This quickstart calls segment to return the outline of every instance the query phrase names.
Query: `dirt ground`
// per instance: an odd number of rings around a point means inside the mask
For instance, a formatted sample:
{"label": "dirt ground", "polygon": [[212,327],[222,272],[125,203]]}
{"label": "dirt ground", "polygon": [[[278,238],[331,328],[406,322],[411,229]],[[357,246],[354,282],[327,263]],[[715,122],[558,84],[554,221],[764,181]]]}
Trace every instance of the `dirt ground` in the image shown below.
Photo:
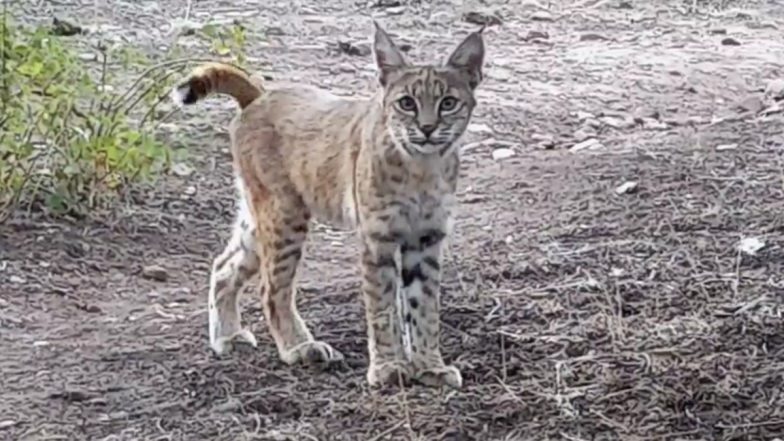
{"label": "dirt ground", "polygon": [[[217,97],[173,120],[194,174],[166,177],[154,191],[108,215],[73,223],[22,212],[0,227],[0,440],[780,440],[784,435],[784,120],[781,81],[784,77],[784,5],[774,1],[697,1],[545,0],[384,2],[336,0],[276,2],[264,0],[25,1],[14,4],[20,18],[48,22],[55,15],[98,26],[113,38],[155,53],[166,46],[172,23],[185,18],[199,23],[239,21],[252,30],[248,62],[264,75],[319,84],[342,93],[366,93],[375,78],[370,56],[341,53],[337,42],[366,43],[372,15],[420,61],[443,58],[451,46],[476,26],[465,21],[468,12],[496,13],[502,23],[485,30],[488,55],[485,80],[464,150],[456,230],[446,260],[443,291],[444,353],[465,375],[463,391],[424,389],[373,391],[366,386],[366,341],[353,234],[318,225],[300,276],[300,308],[315,335],[347,354],[346,364],[327,371],[284,365],[277,356],[252,287],[247,288],[244,316],[259,340],[259,349],[243,346],[218,359],[208,349],[206,299],[209,265],[227,238],[234,205],[226,129],[234,104]],[[145,279],[141,269],[152,264],[166,269],[165,281]],[[492,151],[511,148],[513,157],[493,159]],[[206,55],[206,46],[192,40],[192,55]]]}

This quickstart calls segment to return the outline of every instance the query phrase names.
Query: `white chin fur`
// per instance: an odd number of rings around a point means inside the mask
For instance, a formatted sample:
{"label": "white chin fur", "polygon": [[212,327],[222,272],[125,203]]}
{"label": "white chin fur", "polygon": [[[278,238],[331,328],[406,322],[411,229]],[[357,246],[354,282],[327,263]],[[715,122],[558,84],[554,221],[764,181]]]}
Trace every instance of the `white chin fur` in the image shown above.
{"label": "white chin fur", "polygon": [[410,143],[411,147],[418,152],[425,155],[431,155],[439,153],[443,147],[439,144],[433,144],[428,142],[424,144]]}
{"label": "white chin fur", "polygon": [[187,96],[189,92],[189,87],[190,86],[186,85],[175,88],[171,91],[169,95],[173,102],[179,107],[184,107],[184,101]]}

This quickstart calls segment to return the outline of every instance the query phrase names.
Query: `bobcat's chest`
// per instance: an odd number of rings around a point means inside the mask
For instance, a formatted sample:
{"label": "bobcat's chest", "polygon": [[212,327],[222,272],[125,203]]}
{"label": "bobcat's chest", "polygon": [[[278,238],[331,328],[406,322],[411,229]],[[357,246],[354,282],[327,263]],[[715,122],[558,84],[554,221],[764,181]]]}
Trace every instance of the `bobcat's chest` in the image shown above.
{"label": "bobcat's chest", "polygon": [[452,207],[454,204],[458,162],[456,156],[444,158],[407,158],[393,150],[388,155],[370,163],[369,167],[360,169],[357,184],[359,222],[367,224],[363,229],[391,231],[406,236],[424,231],[435,230],[446,232]]}
{"label": "bobcat's chest", "polygon": [[421,224],[439,223],[443,222],[449,217],[453,196],[445,192],[437,191],[423,191],[409,194],[405,197],[400,209],[400,215],[414,228]]}
{"label": "bobcat's chest", "polygon": [[454,196],[444,188],[427,188],[412,191],[402,194],[398,194],[390,200],[388,207],[388,229],[400,233],[408,239],[414,239],[427,232],[437,231],[443,233],[448,232]]}

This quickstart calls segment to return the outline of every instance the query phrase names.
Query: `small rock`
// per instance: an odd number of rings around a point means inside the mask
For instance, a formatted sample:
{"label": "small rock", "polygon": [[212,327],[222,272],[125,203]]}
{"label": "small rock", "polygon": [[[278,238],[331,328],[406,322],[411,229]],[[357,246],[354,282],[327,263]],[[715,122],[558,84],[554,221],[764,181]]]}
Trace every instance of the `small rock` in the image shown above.
{"label": "small rock", "polygon": [[741,44],[739,41],[731,37],[727,37],[723,39],[722,38],[721,44],[727,46],[740,46]]}
{"label": "small rock", "polygon": [[535,13],[530,16],[530,19],[534,21],[549,22],[555,21],[552,15],[548,13],[543,11],[540,11]]}
{"label": "small rock", "polygon": [[33,344],[34,347],[45,347],[50,345],[51,344],[47,341],[34,341]]}
{"label": "small rock", "polygon": [[535,30],[530,30],[524,38],[525,41],[541,40],[545,40],[549,39],[549,35],[547,32]]}
{"label": "small rock", "polygon": [[225,401],[217,404],[213,407],[212,411],[219,413],[229,413],[241,408],[242,404],[238,399],[234,398],[230,398]]}
{"label": "small rock", "polygon": [[743,238],[738,245],[738,250],[749,255],[754,255],[766,246],[766,243],[762,240],[756,237]]}
{"label": "small rock", "polygon": [[656,119],[660,119],[661,116],[659,111],[651,108],[640,107],[635,109],[634,113],[634,117],[639,120],[637,123],[642,124],[643,119],[648,118]]}
{"label": "small rock", "polygon": [[635,122],[633,118],[626,118],[626,119],[618,117],[603,117],[599,119],[601,122],[610,127],[617,129],[627,129],[635,126]]}
{"label": "small rock", "polygon": [[716,146],[716,151],[724,151],[733,150],[737,149],[738,145],[739,144],[733,143],[731,144],[723,144]]}
{"label": "small rock", "polygon": [[694,125],[703,125],[711,123],[711,119],[707,117],[701,116],[691,116],[687,118],[688,123]]}
{"label": "small rock", "polygon": [[362,56],[362,57],[370,55],[371,50],[368,44],[362,43],[354,44],[354,43],[338,41],[338,49],[343,53],[354,56]]}
{"label": "small rock", "polygon": [[581,111],[577,111],[577,112],[573,114],[576,116],[578,120],[582,121],[590,118],[594,118],[594,116],[592,113]]}
{"label": "small rock", "polygon": [[12,420],[2,420],[4,421],[0,421],[0,429],[4,429],[7,428],[12,427],[17,424],[16,423],[16,422]]}
{"label": "small rock", "polygon": [[84,32],[83,28],[79,26],[73,24],[67,21],[59,19],[54,16],[52,25],[51,34],[59,36],[71,36],[80,34]]}
{"label": "small rock", "polygon": [[611,276],[616,277],[616,278],[619,277],[623,276],[625,273],[625,271],[624,270],[620,268],[612,267],[610,272]]}
{"label": "small rock", "polygon": [[765,96],[770,99],[776,100],[776,101],[784,99],[784,79],[775,79],[770,81],[767,85],[765,89]]}
{"label": "small rock", "polygon": [[398,0],[377,0],[372,6],[372,7],[377,8],[385,8],[398,7],[402,6],[402,3]]}
{"label": "small rock", "polygon": [[625,10],[633,9],[633,6],[631,2],[623,0],[618,3],[616,7],[618,9],[627,9]]}
{"label": "small rock", "polygon": [[193,173],[193,169],[189,166],[187,164],[178,162],[172,165],[171,170],[174,174],[181,177],[185,177],[189,176]]}
{"label": "small rock", "polygon": [[401,15],[405,12],[406,8],[405,6],[397,6],[393,7],[386,8],[387,15]]}
{"label": "small rock", "polygon": [[15,275],[11,275],[9,278],[9,281],[14,284],[23,284],[27,281],[25,279],[19,276]]}
{"label": "small rock", "polygon": [[515,79],[517,75],[514,71],[500,67],[495,67],[492,72],[488,72],[488,76],[500,81],[504,82]]}
{"label": "small rock", "polygon": [[776,30],[780,28],[773,22],[764,20],[757,20],[751,21],[746,23],[746,27],[753,29],[772,29]]}
{"label": "small rock", "polygon": [[678,114],[667,118],[663,120],[669,126],[684,126],[689,124],[689,116],[681,114]]}
{"label": "small rock", "polygon": [[156,265],[149,265],[142,268],[142,277],[155,281],[164,282],[168,280],[168,271],[164,268],[160,266]]}
{"label": "small rock", "polygon": [[265,29],[265,34],[268,36],[282,36],[286,35],[286,33],[282,28],[274,26]]}
{"label": "small rock", "polygon": [[471,123],[467,126],[468,131],[476,133],[492,134],[494,132],[493,131],[490,127],[485,124],[477,123]]}
{"label": "small rock", "polygon": [[72,402],[81,402],[86,401],[91,398],[90,394],[86,392],[78,390],[72,390],[68,391],[49,394],[49,399],[61,399],[65,401]]}
{"label": "small rock", "polygon": [[760,114],[764,116],[767,116],[779,113],[781,113],[784,109],[778,102],[777,102],[772,105],[764,109]]}
{"label": "small rock", "polygon": [[531,135],[531,138],[535,141],[551,141],[555,138],[553,136],[548,134],[543,134],[535,133]]}
{"label": "small rock", "polygon": [[638,187],[638,183],[635,181],[627,181],[619,186],[615,189],[615,193],[619,195],[633,193],[637,191]]}
{"label": "small rock", "polygon": [[515,156],[515,151],[509,148],[500,148],[493,150],[492,155],[492,156],[494,160],[501,160],[509,158]]}
{"label": "small rock", "polygon": [[536,144],[535,148],[543,150],[551,150],[555,148],[556,144],[554,140],[550,140],[548,141],[542,141]]}
{"label": "small rock", "polygon": [[762,110],[765,106],[761,97],[754,95],[745,98],[736,105],[737,109],[743,111],[754,113],[757,113]]}
{"label": "small rock", "polygon": [[79,309],[89,313],[101,313],[103,309],[95,305],[81,304],[77,306],[79,307]]}
{"label": "small rock", "polygon": [[609,39],[607,38],[602,35],[594,33],[588,33],[580,36],[580,40],[581,42],[602,41],[606,41]]}
{"label": "small rock", "polygon": [[466,152],[474,150],[480,147],[499,148],[506,148],[511,147],[515,145],[514,143],[496,139],[492,137],[489,137],[483,140],[475,142],[463,144],[460,148],[461,152]]}
{"label": "small rock", "polygon": [[596,138],[590,138],[574,145],[569,149],[572,152],[578,152],[584,150],[593,150],[603,148],[603,146]]}
{"label": "small rock", "polygon": [[552,136],[544,134],[533,134],[532,138],[536,143],[536,148],[540,149],[549,150],[555,148],[555,140]]}
{"label": "small rock", "polygon": [[171,33],[175,35],[185,36],[189,36],[193,35],[205,27],[203,23],[196,22],[191,20],[187,20],[182,18],[175,18],[171,23]]}
{"label": "small rock", "polygon": [[601,128],[603,125],[601,121],[597,119],[593,118],[589,118],[584,121],[584,126],[585,124],[586,128],[597,129]]}
{"label": "small rock", "polygon": [[497,15],[478,12],[473,11],[464,14],[462,18],[466,22],[482,26],[490,26],[499,25],[502,23],[501,19]]}
{"label": "small rock", "polygon": [[650,130],[664,130],[668,128],[667,123],[650,118],[642,118],[642,121],[641,121],[643,128]]}
{"label": "small rock", "polygon": [[716,29],[711,29],[709,32],[710,34],[715,35],[725,35],[727,34],[727,30],[722,28],[718,28]]}
{"label": "small rock", "polygon": [[579,129],[573,133],[573,139],[577,142],[581,142],[596,136],[596,131],[588,127]]}
{"label": "small rock", "polygon": [[171,133],[175,133],[175,132],[179,131],[179,127],[176,124],[172,123],[162,123],[158,124],[157,129],[163,131]]}
{"label": "small rock", "polygon": [[191,196],[195,195],[197,191],[195,186],[187,186],[184,191],[185,195],[190,196]]}

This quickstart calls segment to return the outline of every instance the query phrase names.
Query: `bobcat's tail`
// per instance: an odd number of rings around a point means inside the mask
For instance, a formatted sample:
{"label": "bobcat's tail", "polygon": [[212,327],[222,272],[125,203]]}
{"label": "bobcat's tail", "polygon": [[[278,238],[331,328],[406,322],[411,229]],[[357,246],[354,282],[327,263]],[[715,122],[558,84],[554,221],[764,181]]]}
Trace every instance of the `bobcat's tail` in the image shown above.
{"label": "bobcat's tail", "polygon": [[224,94],[229,95],[235,99],[241,108],[245,108],[262,94],[263,90],[260,82],[254,83],[250,76],[240,69],[228,64],[215,62],[204,64],[198,67],[189,75],[187,79],[177,85],[171,93],[171,98],[179,105],[187,105],[195,103],[212,94]]}

